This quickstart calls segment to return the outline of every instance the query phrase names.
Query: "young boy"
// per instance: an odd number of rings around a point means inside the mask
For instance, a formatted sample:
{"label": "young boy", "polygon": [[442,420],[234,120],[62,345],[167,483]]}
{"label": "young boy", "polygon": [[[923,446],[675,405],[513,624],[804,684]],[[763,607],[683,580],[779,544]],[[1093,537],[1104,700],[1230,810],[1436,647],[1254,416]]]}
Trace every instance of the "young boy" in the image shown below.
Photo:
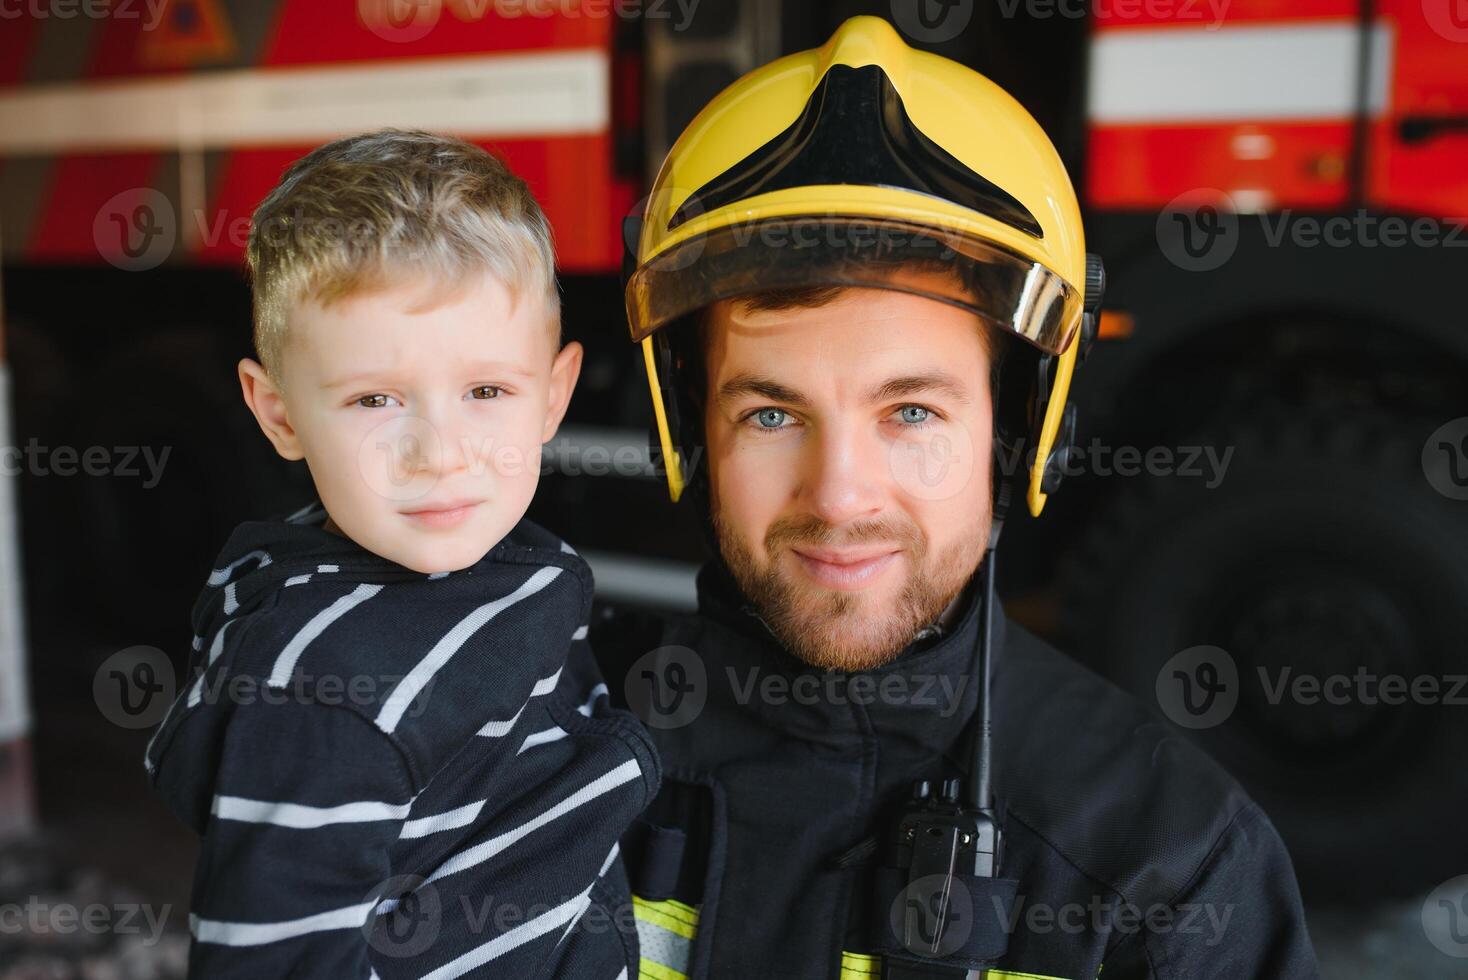
{"label": "young boy", "polygon": [[249,246],[259,359],[238,366],[244,398],[281,456],[306,460],[321,502],[287,520],[244,523],[226,545],[193,612],[196,674],[156,733],[145,762],[156,788],[203,838],[193,891],[191,978],[276,978],[635,977],[639,968],[616,841],[657,789],[659,770],[648,739],[631,716],[611,709],[585,639],[593,588],[589,566],[555,536],[522,519],[540,475],[540,446],[556,433],[580,370],[580,345],[561,345],[551,237],[544,216],[523,183],[483,149],[428,133],[388,131],[332,142],[295,163],[257,210]]}

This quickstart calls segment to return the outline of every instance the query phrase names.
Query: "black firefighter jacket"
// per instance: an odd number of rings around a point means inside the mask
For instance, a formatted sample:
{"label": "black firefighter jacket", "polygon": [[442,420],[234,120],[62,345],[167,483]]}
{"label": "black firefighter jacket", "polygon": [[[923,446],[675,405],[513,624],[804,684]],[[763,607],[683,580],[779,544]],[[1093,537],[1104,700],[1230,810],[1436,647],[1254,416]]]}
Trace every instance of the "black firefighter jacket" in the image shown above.
{"label": "black firefighter jacket", "polygon": [[[635,895],[644,979],[857,980],[881,976],[882,928],[891,896],[874,888],[878,868],[916,781],[964,776],[968,725],[978,695],[972,672],[983,607],[971,587],[964,612],[945,634],[919,640],[888,666],[861,675],[816,671],[795,660],[746,606],[726,570],[716,563],[700,572],[698,613],[661,618],[607,610],[593,626],[591,639],[609,684],[649,725],[663,762],[665,779],[658,798],[623,843]],[[996,795],[1003,812],[1004,852],[1001,877],[1018,881],[1009,903],[973,900],[972,928],[1004,933],[986,977],[1034,980],[1304,980],[1319,977],[1290,860],[1267,817],[1217,764],[1173,734],[1139,703],[1000,615],[992,687]]]}

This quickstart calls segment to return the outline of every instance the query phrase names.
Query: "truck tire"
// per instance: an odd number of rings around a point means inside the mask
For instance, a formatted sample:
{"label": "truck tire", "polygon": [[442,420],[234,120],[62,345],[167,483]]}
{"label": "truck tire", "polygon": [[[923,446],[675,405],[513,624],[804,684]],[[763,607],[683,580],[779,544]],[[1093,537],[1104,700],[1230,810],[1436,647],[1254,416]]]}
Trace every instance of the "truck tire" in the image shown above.
{"label": "truck tire", "polygon": [[[1461,757],[1468,722],[1468,504],[1436,491],[1424,468],[1424,442],[1443,420],[1417,423],[1370,417],[1354,419],[1282,412],[1212,443],[1235,451],[1216,488],[1183,476],[1149,476],[1122,491],[1065,563],[1060,578],[1065,631],[1081,657],[1166,714],[1159,675],[1175,656],[1203,645],[1223,649],[1237,670],[1237,705],[1214,727],[1179,726],[1229,769],[1268,812],[1291,849],[1304,891],[1314,902],[1363,901],[1428,889],[1468,862],[1461,820],[1468,779]],[[1396,675],[1409,689],[1398,701]]]}

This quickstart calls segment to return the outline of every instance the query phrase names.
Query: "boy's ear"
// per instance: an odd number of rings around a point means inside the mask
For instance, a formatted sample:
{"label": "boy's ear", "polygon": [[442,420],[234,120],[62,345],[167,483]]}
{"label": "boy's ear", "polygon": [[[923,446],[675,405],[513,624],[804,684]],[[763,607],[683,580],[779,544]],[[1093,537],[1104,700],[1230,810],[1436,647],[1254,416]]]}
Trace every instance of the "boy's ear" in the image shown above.
{"label": "boy's ear", "polygon": [[579,376],[584,353],[582,345],[572,340],[563,347],[553,361],[548,394],[548,405],[541,443],[549,442],[555,436],[567,410],[571,396]]}
{"label": "boy's ear", "polygon": [[301,460],[304,455],[295,431],[288,418],[282,395],[261,364],[247,357],[239,362],[238,373],[244,399],[261,428],[280,456],[288,460]]}

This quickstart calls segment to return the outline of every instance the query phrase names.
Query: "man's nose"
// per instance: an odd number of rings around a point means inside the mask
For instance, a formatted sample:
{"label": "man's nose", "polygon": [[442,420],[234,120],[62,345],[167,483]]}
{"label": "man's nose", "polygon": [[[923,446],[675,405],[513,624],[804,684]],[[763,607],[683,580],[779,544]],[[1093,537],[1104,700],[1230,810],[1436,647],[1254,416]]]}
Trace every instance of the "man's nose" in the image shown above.
{"label": "man's nose", "polygon": [[823,426],[810,444],[810,456],[805,465],[804,496],[811,512],[833,527],[853,520],[873,517],[881,511],[888,474],[887,456],[880,439],[868,435],[851,425]]}

